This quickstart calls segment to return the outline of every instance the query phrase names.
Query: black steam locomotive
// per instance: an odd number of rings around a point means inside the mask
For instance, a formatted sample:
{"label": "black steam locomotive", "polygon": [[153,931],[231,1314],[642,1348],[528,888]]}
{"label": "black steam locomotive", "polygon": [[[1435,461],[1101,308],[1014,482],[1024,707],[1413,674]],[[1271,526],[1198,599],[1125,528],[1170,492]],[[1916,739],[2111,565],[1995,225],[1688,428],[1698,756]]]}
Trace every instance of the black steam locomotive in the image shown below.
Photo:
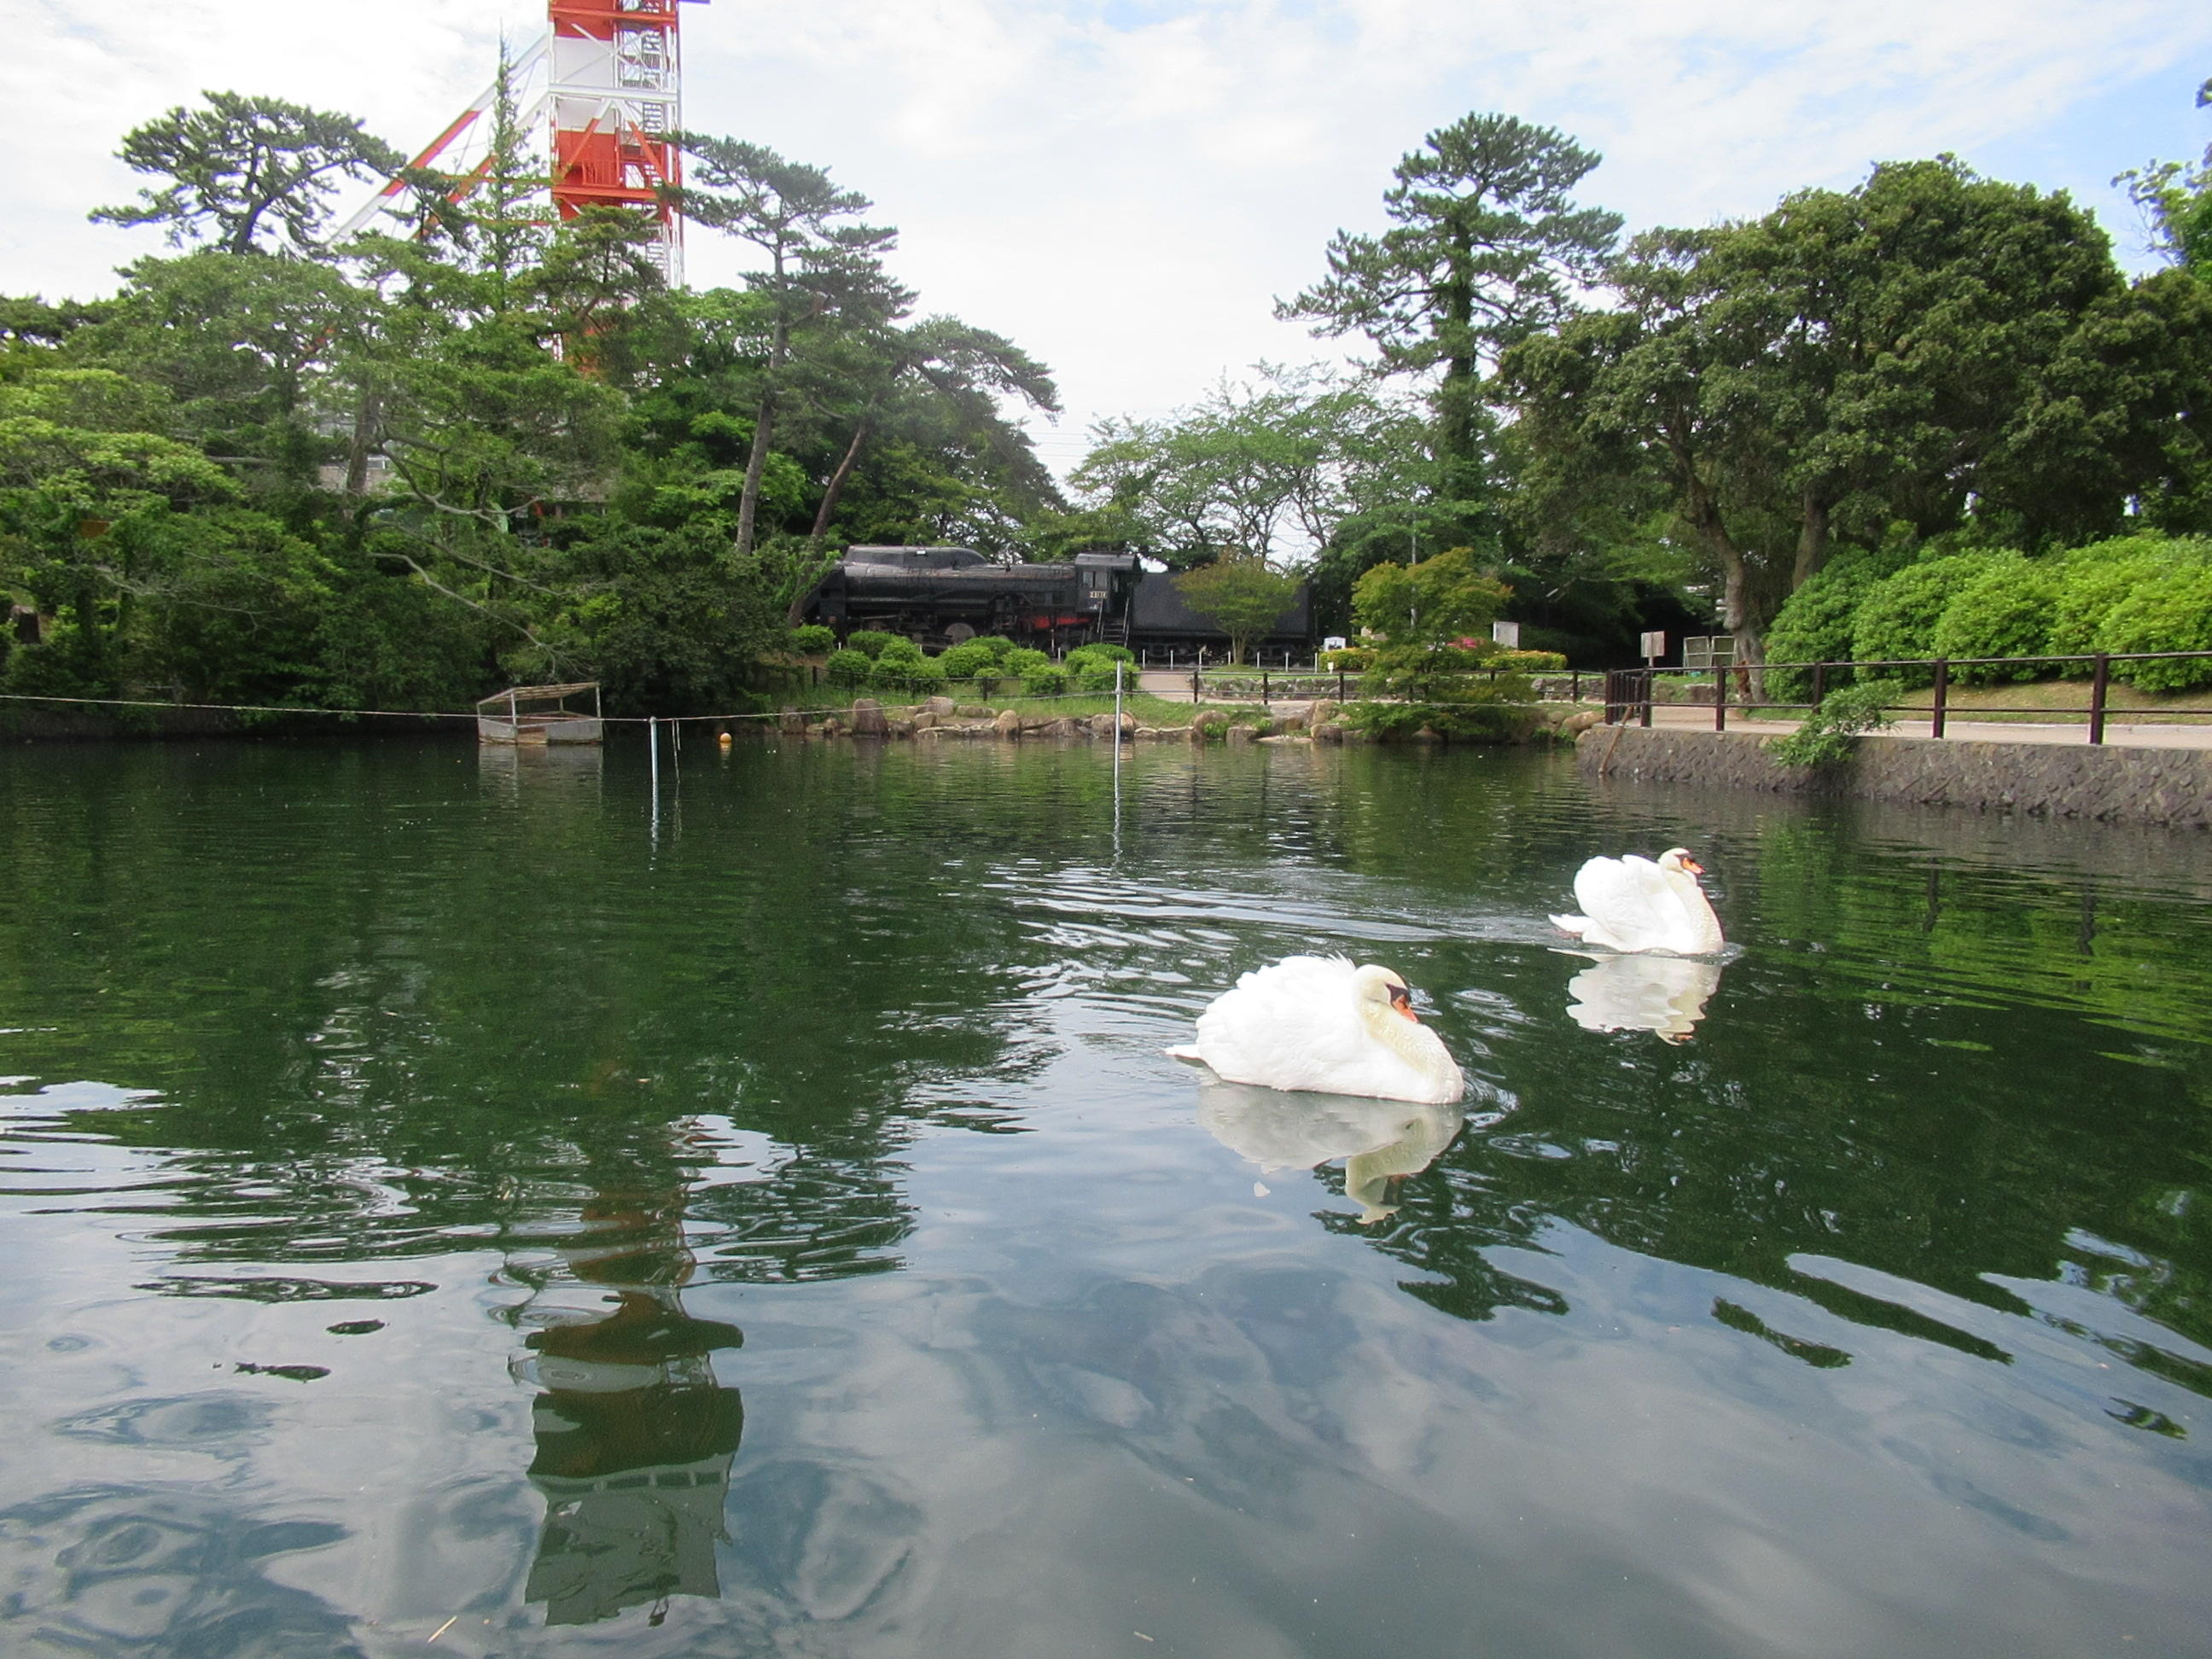
{"label": "black steam locomotive", "polygon": [[[1000,635],[1055,651],[1098,640],[1139,649],[1213,649],[1227,644],[1226,634],[1190,611],[1168,574],[1146,571],[1133,554],[1084,553],[1066,563],[1002,565],[972,550],[957,547],[853,546],[790,610],[790,624],[825,623],[842,636],[858,628],[906,635],[928,643],[955,643],[981,635]],[[1313,638],[1310,594],[1302,585],[1297,600],[1277,623],[1263,646],[1295,648],[1310,645]]]}

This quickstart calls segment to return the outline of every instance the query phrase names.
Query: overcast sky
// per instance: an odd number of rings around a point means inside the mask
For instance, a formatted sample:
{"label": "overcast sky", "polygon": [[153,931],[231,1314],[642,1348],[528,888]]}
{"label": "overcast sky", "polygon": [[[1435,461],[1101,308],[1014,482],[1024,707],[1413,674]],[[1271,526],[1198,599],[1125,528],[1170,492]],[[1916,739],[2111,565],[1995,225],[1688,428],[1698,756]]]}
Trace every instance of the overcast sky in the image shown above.
{"label": "overcast sky", "polygon": [[[1271,316],[1272,301],[1315,280],[1336,228],[1376,228],[1390,166],[1428,131],[1473,111],[1498,110],[1561,128],[1607,156],[1582,193],[1641,228],[1758,214],[1791,188],[1854,184],[1873,161],[1955,152],[1988,174],[2068,190],[2095,208],[2131,268],[2147,264],[2142,231],[2111,176],[2148,160],[2201,155],[2212,131],[2193,94],[2212,70],[2212,7],[2201,0],[1591,0],[1567,5],[1436,0],[712,0],[684,9],[686,122],[827,167],[902,231],[894,267],[923,305],[1009,334],[1054,368],[1069,413],[1038,435],[1047,459],[1065,468],[1098,415],[1162,413],[1256,359],[1293,360],[1330,349]],[[25,156],[0,186],[5,292],[87,296],[112,289],[114,265],[160,246],[158,234],[86,223],[88,206],[129,199],[139,180],[112,156],[125,131],[206,88],[265,93],[353,114],[404,149],[423,144],[487,82],[502,28],[520,44],[543,28],[543,5],[487,0],[0,0],[9,43],[0,81]],[[695,287],[735,278],[737,249],[695,232],[687,260]]]}

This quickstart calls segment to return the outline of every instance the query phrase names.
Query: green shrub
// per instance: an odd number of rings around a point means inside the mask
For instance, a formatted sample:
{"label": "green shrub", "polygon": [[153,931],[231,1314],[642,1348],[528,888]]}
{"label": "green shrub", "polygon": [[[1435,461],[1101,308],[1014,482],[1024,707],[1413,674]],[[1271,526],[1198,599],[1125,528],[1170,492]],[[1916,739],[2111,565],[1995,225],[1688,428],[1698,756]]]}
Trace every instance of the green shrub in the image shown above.
{"label": "green shrub", "polygon": [[900,636],[880,630],[855,630],[847,637],[847,647],[866,653],[872,661],[880,656],[885,649],[897,643],[910,643]]}
{"label": "green shrub", "polygon": [[[1853,656],[1853,624],[1861,604],[1874,584],[1862,571],[1849,565],[1832,565],[1817,573],[1793,593],[1777,613],[1766,639],[1767,696],[1781,702],[1802,702],[1810,696],[1811,673],[1780,666],[1788,664],[1844,661]],[[1839,686],[1849,682],[1850,670],[1835,670],[1829,674],[1829,683]]]}
{"label": "green shrub", "polygon": [[1127,647],[1107,642],[1100,641],[1085,645],[1068,653],[1065,662],[1073,669],[1082,664],[1097,663],[1110,664],[1116,661],[1133,665],[1137,660],[1136,654]]}
{"label": "green shrub", "polygon": [[835,630],[826,625],[811,624],[793,629],[789,632],[789,648],[799,655],[813,655],[827,653],[836,647]]}
{"label": "green shrub", "polygon": [[1817,710],[1808,716],[1793,734],[1765,741],[1764,747],[1780,764],[1794,767],[1813,767],[1838,763],[1850,756],[1859,735],[1890,725],[1883,706],[1899,702],[1905,688],[1896,679],[1873,679],[1827,692]]}
{"label": "green shrub", "polygon": [[[1991,555],[1966,552],[1909,566],[1875,585],[1859,605],[1853,624],[1851,655],[1863,661],[1890,661],[1936,656],[1934,635],[1939,622],[1954,595],[1988,566]],[[1926,685],[1933,679],[1929,670],[1914,668],[1888,671],[1906,685]]]}
{"label": "green shrub", "polygon": [[1025,695],[1034,697],[1059,696],[1068,690],[1069,676],[1064,668],[1048,662],[1044,666],[1034,669],[1022,676]]}
{"label": "green shrub", "polygon": [[1012,641],[1003,636],[991,635],[979,635],[965,642],[969,646],[989,652],[993,661],[1002,662],[1007,654],[1017,648]]}
{"label": "green shrub", "polygon": [[[2039,658],[2050,649],[2051,619],[2060,585],[2060,572],[2053,563],[2013,556],[1997,557],[1954,592],[1938,621],[1932,637],[1934,654],[1948,658]],[[2010,665],[1966,664],[1953,671],[1957,680],[1966,685],[2048,678],[2055,665],[2040,659]]]}
{"label": "green shrub", "polygon": [[868,680],[872,690],[894,696],[935,695],[942,691],[948,680],[939,663],[916,653],[910,655],[888,649],[875,662]]}
{"label": "green shrub", "polygon": [[1501,668],[1526,672],[1565,671],[1568,665],[1566,655],[1558,652],[1528,649],[1508,649],[1497,652],[1485,660],[1483,666]]}
{"label": "green shrub", "polygon": [[1053,666],[1051,659],[1044,652],[1024,647],[1011,649],[1000,659],[1000,669],[1007,678],[1025,678],[1031,673]]}
{"label": "green shrub", "polygon": [[1454,672],[1425,675],[1407,664],[1425,654],[1418,647],[1399,647],[1384,653],[1380,672],[1392,691],[1408,697],[1407,701],[1358,702],[1347,706],[1346,717],[1352,725],[1382,740],[1412,737],[1425,728],[1454,740],[1494,743],[1513,742],[1527,736],[1536,722],[1528,704],[1534,701],[1534,688],[1522,674],[1506,673],[1495,681]]}
{"label": "green shrub", "polygon": [[1319,653],[1319,666],[1328,672],[1363,672],[1372,666],[1376,654],[1373,648],[1366,647],[1348,647]]}
{"label": "green shrub", "polygon": [[[2112,610],[2139,589],[2153,586],[2171,573],[2212,566],[2212,539],[2171,538],[2155,533],[2107,539],[2074,550],[2066,555],[2051,626],[2051,649],[2057,653],[2081,656],[2098,651],[2098,634]],[[2094,672],[2091,664],[2068,664],[2063,671],[2071,677],[2087,678]]]}
{"label": "green shrub", "polygon": [[[1074,669],[1070,677],[1073,687],[1076,691],[1086,694],[1111,695],[1116,689],[1116,666],[1113,662],[1100,663],[1094,660],[1086,660]],[[1135,680],[1124,665],[1120,684],[1125,692],[1135,690]],[[1072,656],[1068,662],[1073,665],[1075,660]]]}
{"label": "green shrub", "polygon": [[947,648],[935,660],[949,680],[965,681],[987,677],[996,663],[994,653],[972,641]]}
{"label": "green shrub", "polygon": [[[2094,635],[2097,650],[2111,653],[2212,651],[2212,565],[2168,571],[2150,583],[2139,586],[2112,607]],[[2148,691],[2176,691],[2212,683],[2212,657],[2191,660],[2116,663],[2112,666],[2113,676]]]}
{"label": "green shrub", "polygon": [[908,637],[894,635],[888,641],[876,655],[878,661],[887,659],[896,659],[910,661],[922,660],[925,654],[918,643]]}
{"label": "green shrub", "polygon": [[874,665],[865,653],[858,649],[848,647],[836,652],[827,659],[824,676],[831,685],[848,689],[854,689],[867,684]]}

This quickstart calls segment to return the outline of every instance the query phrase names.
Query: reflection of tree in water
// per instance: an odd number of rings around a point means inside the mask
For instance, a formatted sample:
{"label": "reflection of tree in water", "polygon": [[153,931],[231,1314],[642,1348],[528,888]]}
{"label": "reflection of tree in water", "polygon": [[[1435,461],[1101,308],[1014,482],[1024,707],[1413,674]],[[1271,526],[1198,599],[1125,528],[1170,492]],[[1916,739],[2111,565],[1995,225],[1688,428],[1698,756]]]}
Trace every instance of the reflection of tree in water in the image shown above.
{"label": "reflection of tree in water", "polygon": [[712,1356],[743,1343],[736,1327],[690,1316],[681,1300],[697,1264],[685,1238],[685,1186],[674,1159],[594,1168],[575,1222],[562,1231],[538,1224],[513,1237],[551,1255],[525,1269],[536,1288],[514,1316],[531,1329],[516,1368],[540,1388],[532,1411],[536,1449],[529,1476],[547,1500],[547,1515],[524,1594],[546,1604],[549,1624],[580,1624],[611,1618],[626,1607],[652,1604],[658,1625],[672,1595],[720,1596],[715,1547],[724,1540],[723,1508],[744,1421],[739,1392],[718,1380]]}

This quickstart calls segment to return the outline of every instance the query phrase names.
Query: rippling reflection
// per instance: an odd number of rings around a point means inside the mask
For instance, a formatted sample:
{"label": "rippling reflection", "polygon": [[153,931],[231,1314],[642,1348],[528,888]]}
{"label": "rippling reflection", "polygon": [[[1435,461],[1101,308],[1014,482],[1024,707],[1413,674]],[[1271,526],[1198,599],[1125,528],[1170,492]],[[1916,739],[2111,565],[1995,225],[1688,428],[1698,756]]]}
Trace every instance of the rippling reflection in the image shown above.
{"label": "rippling reflection", "polygon": [[1577,972],[1567,986],[1569,1017],[1585,1030],[1600,1032],[1648,1030],[1670,1043],[1686,1041],[1705,1013],[1707,1004],[1719,988],[1722,969],[1717,962],[1644,954],[1601,956],[1590,966]]}
{"label": "rippling reflection", "polygon": [[525,1587],[526,1599],[545,1603],[549,1625],[595,1623],[632,1606],[650,1605],[658,1626],[672,1595],[720,1596],[715,1545],[726,1540],[723,1516],[732,1459],[744,1433],[741,1395],[716,1378],[712,1356],[743,1344],[736,1326],[690,1316],[681,1297],[697,1266],[684,1238],[684,1186],[648,1169],[596,1170],[573,1232],[536,1233],[532,1241],[558,1259],[517,1316],[531,1330],[515,1373],[540,1389],[532,1407],[536,1451],[528,1473],[548,1505],[544,1529]]}
{"label": "rippling reflection", "polygon": [[[721,1655],[1162,1650],[1227,1655],[1459,1651],[1473,1628],[1499,1651],[1686,1659],[1769,1653],[2186,1651],[2212,1618],[2200,1547],[2211,1512],[2212,1249],[2203,1224],[2212,1095],[2212,884],[2199,837],[1583,782],[1528,756],[1140,748],[1124,761],[1118,836],[1108,757],[1049,745],[847,747],[768,744],[666,776],[655,841],[638,752],[556,770],[440,747],[46,749],[0,754],[0,1397],[18,1431],[0,1474],[0,1650],[33,1655],[216,1652]],[[1471,1079],[1473,1114],[1208,1085],[1159,1053],[1237,973],[1298,950],[1391,961]],[[1741,957],[1718,963],[1563,955],[1543,913],[1593,848],[1691,845]]]}
{"label": "rippling reflection", "polygon": [[1198,1121],[1220,1144],[1255,1164],[1262,1176],[1286,1169],[1308,1169],[1342,1159],[1346,1194],[1361,1206],[1360,1224],[1370,1225],[1395,1213],[1397,1206],[1386,1202],[1393,1182],[1426,1170],[1459,1133],[1466,1117],[1459,1106],[1279,1091],[1214,1080],[1199,1085]]}

